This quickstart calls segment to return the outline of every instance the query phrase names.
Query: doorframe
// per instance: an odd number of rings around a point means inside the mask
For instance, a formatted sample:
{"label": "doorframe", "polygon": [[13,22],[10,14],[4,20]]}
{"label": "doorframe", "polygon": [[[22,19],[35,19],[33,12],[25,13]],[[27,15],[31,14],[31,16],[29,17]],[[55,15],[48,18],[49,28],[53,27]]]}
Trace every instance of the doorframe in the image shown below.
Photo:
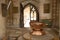
{"label": "doorframe", "polygon": [[[20,6],[21,8],[21,6],[22,5],[23,8],[21,9],[23,10],[20,9],[20,27],[23,28],[24,26],[24,13],[23,12],[26,7],[26,6],[31,5],[36,9],[37,16],[37,20],[35,20],[39,22],[39,13],[36,6],[30,3],[28,3],[23,7],[22,3],[21,5]],[[22,17],[21,18],[21,16],[22,16]]]}

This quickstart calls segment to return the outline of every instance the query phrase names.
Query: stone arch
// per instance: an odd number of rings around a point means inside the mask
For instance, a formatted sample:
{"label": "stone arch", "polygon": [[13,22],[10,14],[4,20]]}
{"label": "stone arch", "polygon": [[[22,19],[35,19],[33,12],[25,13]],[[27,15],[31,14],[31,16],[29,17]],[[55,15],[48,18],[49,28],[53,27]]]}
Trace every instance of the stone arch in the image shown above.
{"label": "stone arch", "polygon": [[[36,6],[30,3],[27,4],[23,7],[23,12],[25,10],[25,8],[30,7],[32,6],[35,9],[35,12],[36,12],[36,17],[35,18],[37,19],[35,21],[39,21],[39,13],[36,7],[35,7]],[[31,20],[31,11],[30,11],[30,15],[27,21],[26,21],[26,19],[24,15],[25,13],[23,13],[23,18],[24,18],[24,27],[30,27],[29,22],[33,21]],[[29,12],[28,15],[26,15],[28,18]],[[28,23],[28,26],[27,26]],[[31,10],[31,9],[30,9]],[[34,14],[34,13],[33,13]],[[30,18],[30,19],[29,19]],[[34,18],[33,18],[34,19]]]}
{"label": "stone arch", "polygon": [[[33,1],[33,0],[29,0],[29,1],[20,1],[21,6],[22,5],[23,8],[22,8],[22,10],[24,10],[24,9],[27,5],[31,5],[35,7],[38,14],[37,15],[38,17],[37,17],[37,21],[39,21],[39,2]],[[23,23],[24,23],[24,16],[23,15],[24,14],[23,11],[22,11],[22,13],[19,14],[23,17],[20,18],[20,25],[21,27],[24,27],[24,24]],[[20,8],[21,9],[21,8]],[[21,19],[22,18],[22,19]]]}
{"label": "stone arch", "polygon": [[36,9],[37,17],[37,21],[39,21],[39,12],[36,6],[31,3],[29,3],[25,5],[23,9],[24,10],[26,6],[30,5],[34,7]]}
{"label": "stone arch", "polygon": [[27,0],[29,1],[24,0],[24,1],[19,2],[23,5],[23,7],[28,4],[33,4],[37,9],[39,12],[39,6],[40,2],[35,0]]}

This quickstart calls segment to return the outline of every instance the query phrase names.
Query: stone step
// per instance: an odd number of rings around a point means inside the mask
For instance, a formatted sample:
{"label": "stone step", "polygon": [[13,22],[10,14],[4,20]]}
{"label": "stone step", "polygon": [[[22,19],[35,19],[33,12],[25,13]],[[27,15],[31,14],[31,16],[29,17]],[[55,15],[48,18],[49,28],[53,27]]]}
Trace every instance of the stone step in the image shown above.
{"label": "stone step", "polygon": [[[25,28],[18,28],[8,27],[7,30],[8,35],[9,39],[10,40],[17,40],[15,39],[23,35],[24,33],[29,32],[29,30]],[[20,40],[22,40],[21,38]]]}
{"label": "stone step", "polygon": [[14,38],[10,37],[9,40],[16,40],[16,38]]}

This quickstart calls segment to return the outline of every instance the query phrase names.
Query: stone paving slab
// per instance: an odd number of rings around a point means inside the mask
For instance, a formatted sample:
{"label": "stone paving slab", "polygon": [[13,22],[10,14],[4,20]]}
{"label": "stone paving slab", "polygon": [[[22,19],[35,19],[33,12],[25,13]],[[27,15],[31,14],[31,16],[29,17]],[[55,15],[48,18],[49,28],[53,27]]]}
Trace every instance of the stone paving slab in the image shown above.
{"label": "stone paving slab", "polygon": [[49,33],[47,31],[45,35],[37,35],[39,36],[34,35],[30,35],[30,33],[26,33],[23,35],[25,39],[30,40],[52,40],[54,37],[55,36]]}

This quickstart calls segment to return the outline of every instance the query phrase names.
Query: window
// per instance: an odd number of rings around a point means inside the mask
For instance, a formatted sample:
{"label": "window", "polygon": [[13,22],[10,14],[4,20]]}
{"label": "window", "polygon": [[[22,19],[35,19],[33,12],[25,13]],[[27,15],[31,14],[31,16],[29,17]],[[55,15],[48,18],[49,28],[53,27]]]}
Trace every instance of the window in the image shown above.
{"label": "window", "polygon": [[5,17],[7,16],[7,4],[2,4],[4,3],[1,4],[2,10],[2,16]]}
{"label": "window", "polygon": [[31,15],[31,20],[36,20],[36,12],[35,8],[31,6],[31,11],[30,9]]}
{"label": "window", "polygon": [[50,13],[50,4],[48,3],[49,4],[44,4],[44,13]]}

